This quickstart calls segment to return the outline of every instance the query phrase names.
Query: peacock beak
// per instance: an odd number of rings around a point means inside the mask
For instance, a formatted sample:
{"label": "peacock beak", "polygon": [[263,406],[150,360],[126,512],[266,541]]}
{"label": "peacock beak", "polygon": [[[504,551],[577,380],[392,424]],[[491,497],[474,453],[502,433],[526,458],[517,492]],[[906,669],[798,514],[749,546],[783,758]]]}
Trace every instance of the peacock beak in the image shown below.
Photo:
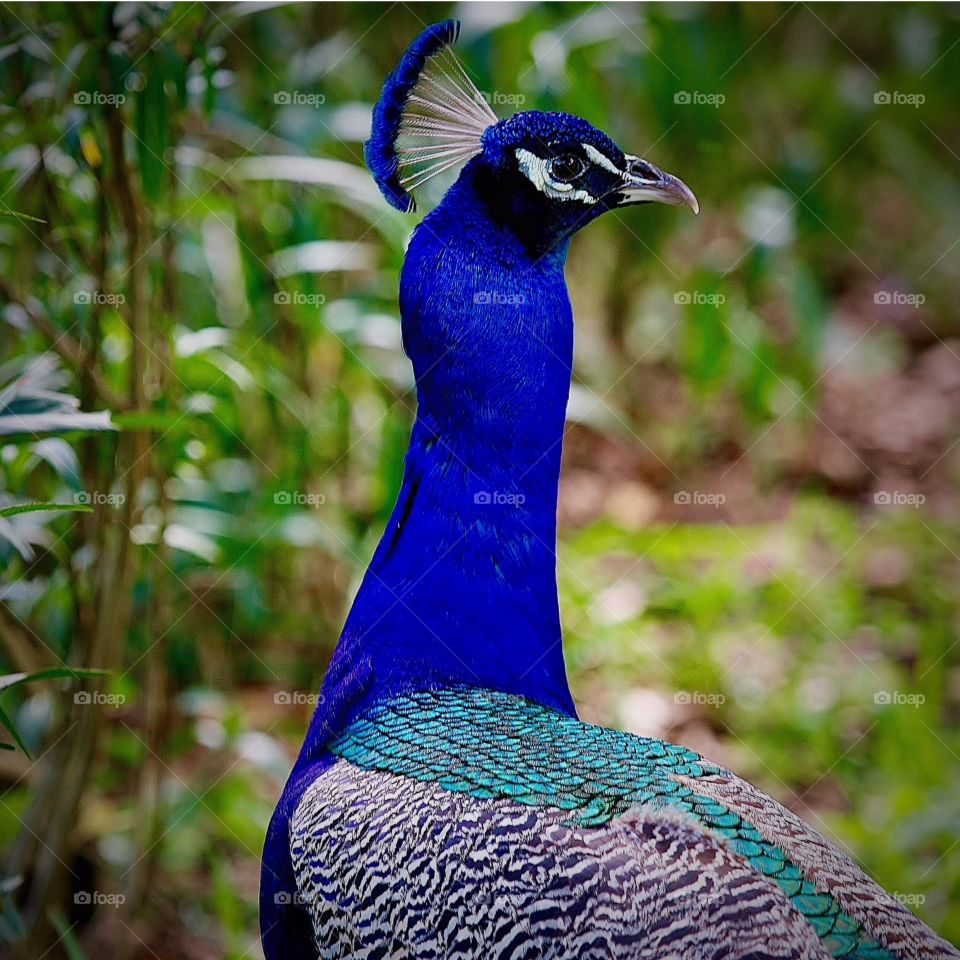
{"label": "peacock beak", "polygon": [[699,211],[699,204],[692,190],[680,179],[661,170],[647,161],[635,156],[626,155],[627,170],[624,176],[624,184],[618,190],[621,197],[620,206],[639,203],[656,202],[672,205],[682,205],[690,207],[696,215]]}

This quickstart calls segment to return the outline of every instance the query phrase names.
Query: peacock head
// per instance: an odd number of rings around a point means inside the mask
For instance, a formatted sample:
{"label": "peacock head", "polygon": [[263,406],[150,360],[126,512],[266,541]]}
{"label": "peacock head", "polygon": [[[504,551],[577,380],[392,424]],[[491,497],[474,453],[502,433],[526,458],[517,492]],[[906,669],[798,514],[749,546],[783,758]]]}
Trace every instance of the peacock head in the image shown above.
{"label": "peacock head", "polygon": [[624,153],[607,135],[576,115],[528,111],[500,120],[450,51],[460,29],[455,20],[429,26],[413,42],[392,74],[388,77],[374,111],[371,137],[366,146],[366,161],[388,202],[407,213],[416,208],[412,192],[438,175],[464,164],[477,188],[496,216],[522,224],[533,224],[555,236],[566,236],[606,211],[627,205],[654,202],[687,206],[699,211],[694,193],[682,181],[640,157]]}
{"label": "peacock head", "polygon": [[482,149],[474,163],[483,170],[479,180],[489,179],[491,201],[508,211],[508,215],[547,224],[558,234],[572,232],[607,210],[628,205],[655,202],[686,205],[698,211],[695,195],[683,182],[642,158],[624,153],[608,136],[581,118],[566,113],[520,112],[487,128],[481,137]]}

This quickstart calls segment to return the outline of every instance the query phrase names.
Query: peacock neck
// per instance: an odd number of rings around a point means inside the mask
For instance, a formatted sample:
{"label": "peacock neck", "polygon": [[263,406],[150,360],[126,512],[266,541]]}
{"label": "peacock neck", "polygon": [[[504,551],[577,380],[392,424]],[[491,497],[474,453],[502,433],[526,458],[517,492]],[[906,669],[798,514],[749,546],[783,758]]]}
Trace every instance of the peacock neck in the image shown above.
{"label": "peacock neck", "polygon": [[326,680],[310,739],[324,742],[353,716],[379,700],[417,689],[462,685],[486,687],[519,695],[569,714],[575,713],[563,661],[556,581],[556,513],[563,430],[572,366],[573,321],[563,273],[567,244],[546,250],[494,215],[468,169],[441,204],[415,231],[404,262],[400,291],[404,344],[416,375],[418,407],[398,500],[348,617]]}

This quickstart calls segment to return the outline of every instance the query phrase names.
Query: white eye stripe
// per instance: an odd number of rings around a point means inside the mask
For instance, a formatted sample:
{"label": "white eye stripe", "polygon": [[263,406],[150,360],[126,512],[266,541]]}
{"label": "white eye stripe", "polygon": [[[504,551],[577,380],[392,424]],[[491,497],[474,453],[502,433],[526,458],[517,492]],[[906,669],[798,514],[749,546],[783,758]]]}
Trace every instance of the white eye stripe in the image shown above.
{"label": "white eye stripe", "polygon": [[620,177],[624,176],[624,171],[619,170],[611,160],[603,153],[591,145],[583,142],[581,146],[589,159],[595,164],[615,175]]}
{"label": "white eye stripe", "polygon": [[[641,157],[633,155],[624,155],[629,169],[632,163],[637,162],[645,163]],[[649,178],[637,177],[634,175],[634,179],[647,183],[656,183],[658,182],[656,178]]]}
{"label": "white eye stripe", "polygon": [[573,200],[591,204],[596,203],[598,199],[583,189],[574,189],[573,184],[554,180],[549,174],[548,161],[522,148],[517,148],[515,152],[520,170],[539,191],[555,199],[566,201]]}

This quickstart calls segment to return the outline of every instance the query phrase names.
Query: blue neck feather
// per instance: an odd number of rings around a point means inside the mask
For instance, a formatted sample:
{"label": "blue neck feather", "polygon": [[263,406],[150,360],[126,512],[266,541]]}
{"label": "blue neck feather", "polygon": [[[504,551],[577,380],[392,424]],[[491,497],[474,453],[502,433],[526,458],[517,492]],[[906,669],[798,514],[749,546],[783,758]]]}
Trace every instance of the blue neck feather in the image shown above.
{"label": "blue neck feather", "polygon": [[555,572],[556,508],[564,417],[571,375],[573,322],[564,276],[566,241],[550,249],[545,237],[519,236],[512,217],[500,217],[479,161],[474,160],[434,212],[414,231],[399,284],[404,343],[417,377],[418,409],[399,498],[345,625],[300,762],[316,757],[328,738],[365,707],[402,691],[465,683],[503,690],[574,714],[563,661]]}
{"label": "blue neck feather", "polygon": [[265,843],[261,887],[261,926],[266,957],[305,960],[315,957],[307,916],[291,899],[296,890],[289,850],[289,822],[305,788],[334,761],[328,742],[363,711],[400,693],[459,685],[484,687],[518,695],[575,717],[563,660],[555,571],[556,508],[564,420],[572,369],[573,319],[563,273],[569,236],[547,220],[514,208],[477,157],[473,159],[439,205],[414,231],[401,275],[400,300],[405,348],[417,378],[418,410],[397,503],[346,622],[303,747],[272,818]]}

